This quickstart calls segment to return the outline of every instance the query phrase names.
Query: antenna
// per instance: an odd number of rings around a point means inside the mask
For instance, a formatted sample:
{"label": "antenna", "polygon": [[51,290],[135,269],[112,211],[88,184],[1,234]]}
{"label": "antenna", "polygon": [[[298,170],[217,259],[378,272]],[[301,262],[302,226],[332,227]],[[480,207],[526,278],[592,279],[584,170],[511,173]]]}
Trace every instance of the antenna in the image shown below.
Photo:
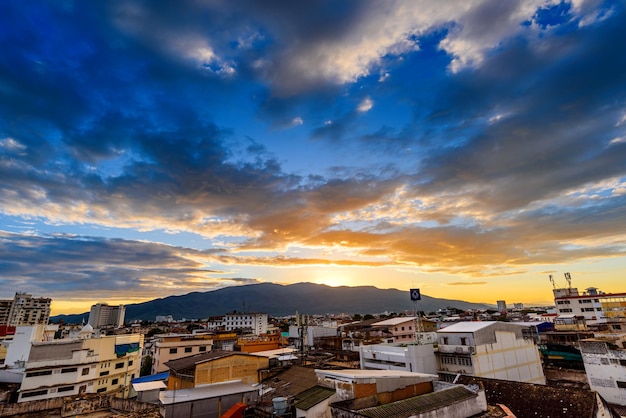
{"label": "antenna", "polygon": [[565,272],[567,273],[564,273],[565,278],[568,284],[568,289],[571,289],[571,276],[569,272]]}
{"label": "antenna", "polygon": [[556,287],[556,285],[554,279],[552,275],[549,275],[549,279],[552,284],[554,290]]}

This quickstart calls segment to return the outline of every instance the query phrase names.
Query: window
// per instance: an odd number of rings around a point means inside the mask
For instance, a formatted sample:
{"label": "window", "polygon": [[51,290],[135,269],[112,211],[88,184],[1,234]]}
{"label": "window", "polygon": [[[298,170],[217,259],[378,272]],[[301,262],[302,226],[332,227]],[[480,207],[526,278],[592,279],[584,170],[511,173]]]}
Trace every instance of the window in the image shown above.
{"label": "window", "polygon": [[572,311],[572,309],[560,309],[560,312],[567,313],[571,313]]}
{"label": "window", "polygon": [[192,352],[192,347],[185,347],[184,351],[186,352],[184,353],[188,353]]}
{"label": "window", "polygon": [[67,368],[61,369],[61,373],[72,373],[77,372],[77,367],[73,367],[71,368]]}
{"label": "window", "polygon": [[199,352],[206,352],[207,347],[205,346],[200,346],[199,348]]}
{"label": "window", "polygon": [[62,387],[58,388],[57,392],[67,392],[72,391],[74,390],[74,386],[64,386],[66,387]]}
{"label": "window", "polygon": [[613,328],[617,330],[621,330],[621,325],[617,324],[615,324],[614,323]]}
{"label": "window", "polygon": [[177,352],[177,348],[170,348],[169,351],[170,354],[176,354]]}
{"label": "window", "polygon": [[442,344],[447,345],[448,343],[448,337],[443,337],[442,340]]}
{"label": "window", "polygon": [[122,362],[120,363],[116,363],[115,368],[116,369],[120,369],[124,367],[124,363]]}
{"label": "window", "polygon": [[461,365],[468,366],[472,366],[472,359],[468,357],[461,357],[458,359],[458,363]]}
{"label": "window", "polygon": [[104,392],[106,391],[106,387],[102,387],[104,388],[100,388],[95,392],[100,393]]}
{"label": "window", "polygon": [[89,373],[89,368],[83,368],[81,374],[83,376],[88,375]]}
{"label": "window", "polygon": [[626,389],[626,382],[622,381],[616,381],[618,388]]}
{"label": "window", "polygon": [[404,325],[403,327],[402,325],[401,330],[404,331],[405,329]]}
{"label": "window", "polygon": [[37,396],[45,395],[49,392],[46,390],[40,390],[31,392],[23,393],[22,394],[22,398],[25,398]]}
{"label": "window", "polygon": [[111,383],[113,385],[117,385],[118,383],[118,379],[116,378],[117,379],[113,379]]}
{"label": "window", "polygon": [[[26,373],[26,377],[33,377],[50,375],[52,374],[52,370],[43,370],[45,371],[40,371],[30,372]],[[35,396],[37,395],[33,395],[31,396]]]}
{"label": "window", "polygon": [[463,346],[467,345],[467,337],[462,337],[460,339],[461,341],[461,345],[465,345]]}
{"label": "window", "polygon": [[128,366],[132,366],[133,364],[133,360],[129,360],[128,362]]}
{"label": "window", "polygon": [[99,376],[105,376],[109,375],[109,371],[102,371],[104,372],[100,372]]}

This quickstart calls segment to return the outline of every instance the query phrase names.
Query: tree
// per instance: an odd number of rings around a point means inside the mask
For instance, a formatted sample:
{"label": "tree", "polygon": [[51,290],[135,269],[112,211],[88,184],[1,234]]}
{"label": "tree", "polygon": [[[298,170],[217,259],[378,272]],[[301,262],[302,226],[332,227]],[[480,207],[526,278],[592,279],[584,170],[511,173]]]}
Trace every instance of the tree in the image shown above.
{"label": "tree", "polygon": [[140,371],[140,376],[146,376],[151,374],[152,360],[152,356],[148,355],[143,359]]}
{"label": "tree", "polygon": [[360,321],[362,318],[361,314],[355,313],[352,317],[353,321]]}
{"label": "tree", "polygon": [[367,314],[363,316],[363,320],[367,320],[374,319],[374,316],[370,314]]}
{"label": "tree", "polygon": [[153,328],[146,333],[146,338],[149,338],[155,335],[159,334],[163,334],[164,332],[162,329],[158,328]]}

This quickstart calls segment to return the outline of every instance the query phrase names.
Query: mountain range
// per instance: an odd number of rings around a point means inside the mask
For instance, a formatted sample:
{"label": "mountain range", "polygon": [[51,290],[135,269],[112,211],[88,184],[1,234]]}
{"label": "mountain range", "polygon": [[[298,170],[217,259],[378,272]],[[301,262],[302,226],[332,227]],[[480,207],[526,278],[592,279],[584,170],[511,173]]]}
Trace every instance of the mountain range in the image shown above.
{"label": "mountain range", "polygon": [[[350,314],[369,314],[388,312],[397,312],[414,309],[414,304],[411,300],[409,291],[403,291],[395,289],[381,289],[371,286],[349,287],[345,286],[337,287],[311,283],[300,283],[285,285],[269,283],[229,287],[207,292],[194,292],[184,295],[161,298],[142,303],[126,305],[125,322],[136,320],[155,320],[157,315],[171,315],[175,319],[198,319],[221,315],[235,311],[246,312],[260,312],[267,313],[271,316],[283,316],[292,315],[297,312],[307,314],[345,313]],[[430,312],[441,308],[452,307],[463,310],[470,309],[490,309],[488,305],[448,299],[433,298],[422,294],[417,306],[420,311]],[[58,315],[50,318],[53,323],[61,319],[66,323],[79,323],[88,319],[89,312],[81,314],[71,315]]]}

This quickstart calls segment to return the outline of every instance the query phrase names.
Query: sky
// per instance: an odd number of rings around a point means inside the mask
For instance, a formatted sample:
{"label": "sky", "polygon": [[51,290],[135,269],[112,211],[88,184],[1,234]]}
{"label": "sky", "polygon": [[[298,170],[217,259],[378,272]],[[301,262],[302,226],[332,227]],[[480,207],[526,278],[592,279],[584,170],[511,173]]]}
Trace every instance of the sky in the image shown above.
{"label": "sky", "polygon": [[406,290],[417,287],[427,296],[491,303],[551,304],[553,275],[557,287],[565,287],[564,273],[571,273],[573,287],[625,292],[626,254],[626,4],[622,1],[377,0],[311,1],[273,0],[109,1],[2,1],[0,5],[0,298],[10,299],[18,291],[53,299],[52,314],[86,312],[93,303],[136,303],[167,296],[247,284],[312,282],[334,286],[370,286]]}

